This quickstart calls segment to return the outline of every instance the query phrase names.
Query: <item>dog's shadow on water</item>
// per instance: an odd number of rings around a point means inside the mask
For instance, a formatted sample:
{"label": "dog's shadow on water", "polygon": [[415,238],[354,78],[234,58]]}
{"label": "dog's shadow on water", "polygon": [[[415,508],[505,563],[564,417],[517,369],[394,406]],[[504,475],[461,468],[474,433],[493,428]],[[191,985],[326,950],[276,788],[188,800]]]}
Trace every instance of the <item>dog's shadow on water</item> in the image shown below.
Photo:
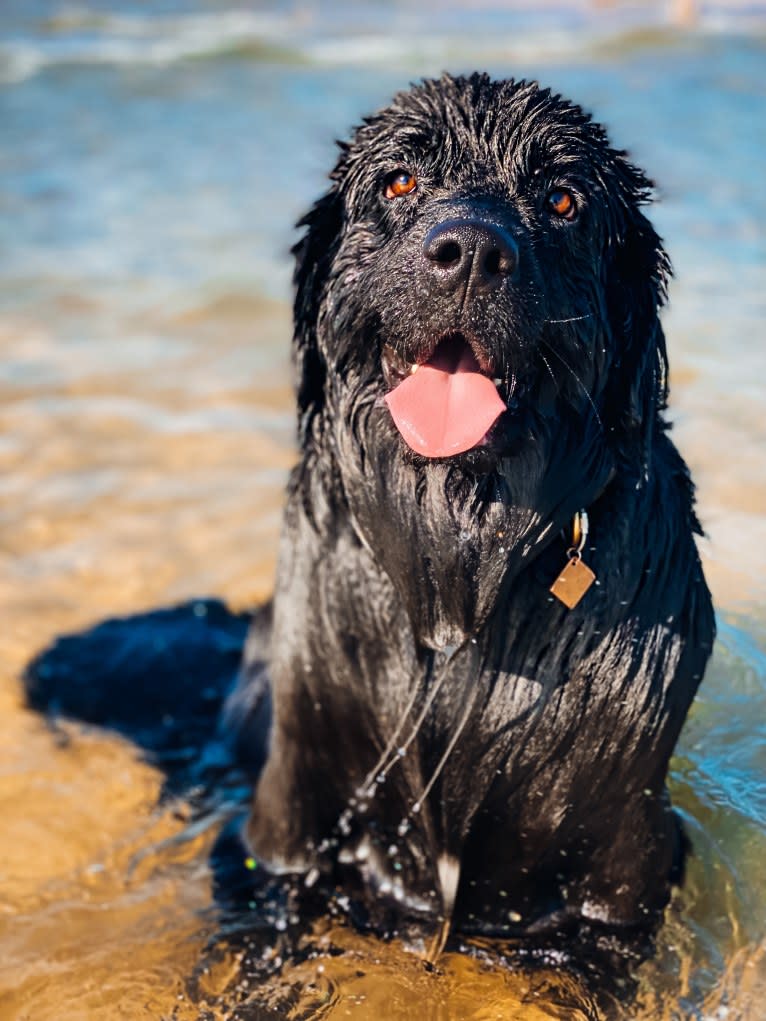
{"label": "dog's shadow on water", "polygon": [[163,796],[182,795],[211,782],[217,773],[238,767],[256,776],[264,760],[268,718],[264,713],[262,738],[247,750],[227,743],[217,729],[224,701],[234,686],[252,613],[233,613],[218,600],[198,600],[123,618],[108,619],[83,632],[59,637],[27,666],[23,679],[28,705],[54,722],[62,716],[113,730],[130,739],[164,775]]}
{"label": "dog's shadow on water", "polygon": [[[188,983],[191,1000],[204,1000],[198,980],[223,956],[236,950],[240,964],[238,980],[246,974],[252,993],[242,997],[224,989],[219,1005],[227,1007],[227,1017],[250,1021],[285,1018],[295,999],[295,987],[272,988],[266,1008],[252,994],[253,986],[272,978],[283,958],[271,951],[280,943],[295,964],[317,955],[308,930],[321,915],[331,919],[336,891],[319,883],[313,891],[300,890],[300,918],[295,914],[295,892],[288,884],[256,868],[239,836],[253,786],[265,762],[272,703],[266,683],[236,687],[248,632],[255,638],[268,632],[270,607],[237,614],[215,599],[200,599],[123,618],[108,619],[82,632],[60,637],[31,661],[23,675],[27,704],[55,725],[64,718],[98,726],[127,737],[163,775],[160,801],[183,799],[191,808],[190,828],[224,821],[210,854],[217,929]],[[534,962],[483,949],[478,958],[514,968]],[[586,991],[574,1018],[602,1017]],[[602,981],[602,966],[594,984],[598,1001],[614,1001]],[[252,671],[258,672],[258,660],[248,656]],[[214,1017],[201,1010],[200,1021]],[[628,989],[621,980],[621,1000]],[[344,952],[331,946],[331,954]]]}
{"label": "dog's shadow on water", "polygon": [[122,618],[107,619],[84,631],[60,637],[30,661],[22,678],[28,705],[45,716],[54,728],[61,720],[74,720],[111,730],[130,740],[163,775],[160,803],[184,799],[190,807],[190,833],[199,826],[225,820],[210,857],[214,892],[221,919],[220,934],[236,926],[253,895],[254,878],[239,833],[252,787],[265,761],[271,707],[268,689],[249,706],[237,708],[246,725],[232,732],[222,725],[227,697],[234,691],[245,644],[255,613],[235,613],[215,599],[199,599]]}

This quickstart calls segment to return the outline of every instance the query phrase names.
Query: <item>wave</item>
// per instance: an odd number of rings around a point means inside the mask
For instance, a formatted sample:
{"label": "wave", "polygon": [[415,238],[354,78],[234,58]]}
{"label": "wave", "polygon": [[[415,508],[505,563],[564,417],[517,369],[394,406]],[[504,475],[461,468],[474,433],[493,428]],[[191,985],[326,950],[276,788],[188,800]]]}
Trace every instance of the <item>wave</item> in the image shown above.
{"label": "wave", "polygon": [[0,82],[11,83],[21,81],[51,67],[77,65],[167,65],[190,59],[219,56],[227,53],[250,52],[283,60],[296,56],[290,44],[290,20],[282,17],[237,10],[216,13],[158,17],[125,15],[94,16],[76,13],[43,22],[37,32],[4,39],[0,43]]}
{"label": "wave", "polygon": [[[266,61],[341,66],[376,65],[419,68],[424,63],[446,66],[450,61],[485,63],[506,58],[546,60],[575,56],[602,44],[641,43],[678,28],[679,23],[659,5],[593,9],[575,0],[563,5],[490,4],[467,13],[449,6],[424,3],[417,13],[404,14],[395,7],[386,11],[362,4],[344,23],[343,9],[326,9],[320,0],[316,4],[298,8],[292,13],[231,9],[213,13],[193,12],[172,16],[128,13],[98,14],[78,9],[30,24],[19,32],[0,39],[0,83],[16,84],[50,68],[73,66],[165,66],[188,60],[239,56]],[[717,33],[737,32],[762,33],[766,28],[766,5],[721,0],[716,4],[705,4],[691,26],[697,31]],[[441,30],[435,28],[434,19],[438,18]]]}

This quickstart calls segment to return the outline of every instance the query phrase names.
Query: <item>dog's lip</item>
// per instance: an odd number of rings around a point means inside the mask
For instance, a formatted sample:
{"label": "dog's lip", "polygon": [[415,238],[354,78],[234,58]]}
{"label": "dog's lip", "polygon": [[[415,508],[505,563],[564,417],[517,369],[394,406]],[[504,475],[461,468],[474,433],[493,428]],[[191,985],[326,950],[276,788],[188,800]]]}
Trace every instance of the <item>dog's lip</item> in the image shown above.
{"label": "dog's lip", "polygon": [[388,389],[392,389],[421,366],[427,364],[440,354],[451,348],[458,350],[461,345],[469,348],[475,359],[479,371],[499,386],[505,381],[495,375],[492,361],[479,339],[461,330],[449,330],[440,334],[429,343],[421,346],[414,353],[402,352],[389,343],[383,345],[381,361],[385,381]]}

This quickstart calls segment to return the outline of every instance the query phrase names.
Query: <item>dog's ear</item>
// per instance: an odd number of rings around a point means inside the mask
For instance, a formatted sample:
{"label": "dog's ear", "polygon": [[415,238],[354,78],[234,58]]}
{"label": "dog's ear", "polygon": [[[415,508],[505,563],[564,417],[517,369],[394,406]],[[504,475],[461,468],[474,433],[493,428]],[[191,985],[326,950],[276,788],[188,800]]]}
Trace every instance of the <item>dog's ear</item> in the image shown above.
{"label": "dog's ear", "polygon": [[644,474],[648,467],[654,433],[667,400],[667,357],[665,341],[659,315],[666,298],[671,266],[661,240],[640,207],[651,199],[652,184],[626,160],[620,160],[622,200],[616,218],[619,224],[616,235],[609,238],[603,264],[607,313],[615,356],[605,394],[605,411],[621,449],[629,456],[640,450]]}
{"label": "dog's ear", "polygon": [[337,182],[331,187],[298,222],[297,228],[305,228],[302,236],[292,249],[295,260],[293,279],[295,291],[293,349],[299,419],[299,438],[303,443],[315,413],[322,407],[326,367],[319,349],[318,340],[323,293],[341,238],[343,222],[343,205]]}

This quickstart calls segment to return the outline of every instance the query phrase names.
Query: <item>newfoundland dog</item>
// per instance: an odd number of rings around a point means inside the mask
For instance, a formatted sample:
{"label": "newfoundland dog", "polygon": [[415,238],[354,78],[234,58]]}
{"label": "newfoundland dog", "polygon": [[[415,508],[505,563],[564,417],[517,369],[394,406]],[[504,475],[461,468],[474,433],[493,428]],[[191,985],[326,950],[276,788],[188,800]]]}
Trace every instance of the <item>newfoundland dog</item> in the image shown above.
{"label": "newfoundland dog", "polygon": [[526,937],[598,926],[644,933],[656,925],[683,863],[684,839],[665,787],[669,759],[711,651],[715,622],[693,535],[698,531],[689,472],[666,432],[667,362],[660,312],[671,267],[644,210],[652,185],[582,109],[536,84],[477,75],[426,81],[396,96],[389,107],[365,120],[341,148],[329,188],[300,223],[305,231],[296,247],[295,348],[300,456],[289,481],[274,603],[256,617],[238,690],[230,700],[226,719],[241,732],[270,705],[269,753],[256,790],[246,834],[253,855],[271,875],[289,874],[298,886],[341,889],[361,921],[382,932],[418,933],[435,957],[449,931]]}
{"label": "newfoundland dog", "polygon": [[434,960],[450,932],[504,937],[524,953],[571,947],[572,953],[645,947],[682,869],[686,841],[664,786],[670,757],[711,650],[715,622],[693,535],[699,531],[688,470],[666,433],[667,362],[659,315],[671,267],[644,212],[651,184],[580,108],[528,81],[497,81],[478,75],[423,82],[362,123],[342,149],[328,191],[306,215],[296,252],[295,343],[300,454],[289,483],[275,596],[253,619],[238,683],[228,696],[249,618],[207,601],[103,623],[86,633],[62,638],[30,664],[25,678],[30,705],[117,728],[139,743],[167,773],[169,790],[238,788],[236,764],[259,775],[243,850],[237,824],[225,829],[213,855],[218,901],[224,907],[243,893],[242,925],[279,932],[329,907],[378,932],[404,935]]}

